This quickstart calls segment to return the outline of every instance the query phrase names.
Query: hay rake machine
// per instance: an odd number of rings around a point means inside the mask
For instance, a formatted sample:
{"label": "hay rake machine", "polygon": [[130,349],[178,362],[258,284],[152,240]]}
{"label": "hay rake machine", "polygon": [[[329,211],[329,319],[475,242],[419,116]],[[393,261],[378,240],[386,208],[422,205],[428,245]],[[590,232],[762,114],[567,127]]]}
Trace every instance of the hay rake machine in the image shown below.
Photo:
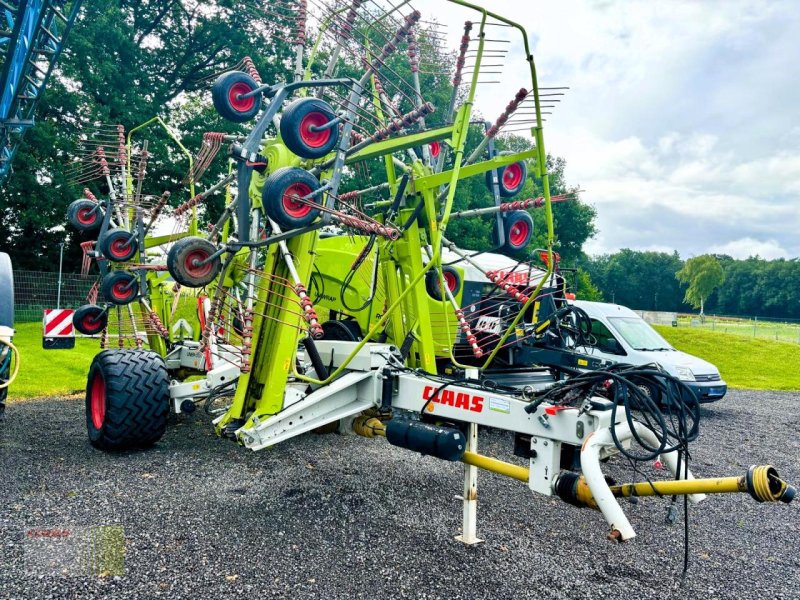
{"label": "hay rake machine", "polygon": [[[771,467],[753,467],[742,477],[696,480],[689,469],[688,443],[697,436],[699,413],[692,391],[656,368],[604,367],[575,352],[576,345],[591,343],[591,329],[568,301],[564,280],[558,272],[551,205],[570,198],[550,196],[543,133],[544,102],[524,29],[508,19],[459,0],[450,3],[471,11],[457,55],[449,100],[436,107],[424,98],[424,77],[435,76],[425,58],[442,35],[406,2],[388,6],[378,0],[354,0],[342,9],[304,1],[271,3],[267,16],[274,27],[294,43],[295,55],[284,83],[264,83],[250,59],[218,77],[211,88],[215,109],[247,130],[240,134],[207,133],[185,181],[194,186],[226,146],[229,174],[169,212],[175,231],[154,236],[151,224],[165,203],[163,196],[150,205],[141,200],[142,167],[132,176],[130,150],[123,156],[123,132],[117,132],[116,168],[125,189],[103,203],[81,200],[70,208],[72,224],[102,220],[95,258],[105,259],[102,293],[111,305],[129,306],[136,300],[150,320],[149,348],[107,350],[97,355],[89,372],[86,401],[88,434],[95,447],[112,450],[152,445],[164,434],[168,412],[190,412],[199,404],[214,414],[215,431],[255,451],[317,429],[384,437],[393,445],[464,465],[463,543],[476,543],[477,468],[487,469],[525,482],[532,491],[601,510],[613,539],[630,540],[635,534],[616,497],[683,494],[696,503],[708,492],[746,492],[759,501],[791,501],[795,492]],[[448,223],[455,218],[486,216],[498,250],[521,251],[530,241],[533,223],[527,210],[542,208],[547,226],[544,268],[489,252],[471,254],[446,238]],[[506,56],[508,38],[520,43],[525,57],[515,68],[528,80],[495,122],[476,120],[473,107],[495,58]],[[601,471],[600,459],[620,454],[632,460],[662,460],[675,479],[611,487]],[[194,335],[173,335],[167,273],[178,287],[200,290]],[[525,467],[478,454],[478,427],[500,428],[515,433],[515,453],[528,461]],[[452,209],[459,183],[469,177],[487,178],[487,206],[457,213]],[[229,189],[224,210],[204,234],[197,228],[197,213],[212,194]],[[528,130],[533,138],[529,150],[499,154],[493,145],[498,132]],[[529,163],[541,182],[542,198],[510,200],[524,185]],[[114,187],[109,160],[94,149],[90,171]],[[659,387],[670,408],[664,412],[641,390],[643,381]],[[103,330],[105,309],[96,305],[84,324]],[[348,189],[361,173],[381,178],[360,189]],[[165,246],[165,254],[150,260],[144,249]],[[305,48],[312,19],[318,36]],[[478,142],[470,144],[468,133],[478,130]]]}

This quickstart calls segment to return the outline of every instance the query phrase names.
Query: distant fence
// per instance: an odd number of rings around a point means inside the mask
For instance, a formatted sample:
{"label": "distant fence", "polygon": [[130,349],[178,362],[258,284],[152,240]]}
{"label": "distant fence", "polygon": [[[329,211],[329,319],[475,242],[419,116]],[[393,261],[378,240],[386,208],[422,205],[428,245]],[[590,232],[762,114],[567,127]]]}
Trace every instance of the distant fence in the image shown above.
{"label": "distant fence", "polygon": [[760,317],[745,317],[714,315],[706,315],[702,318],[696,314],[689,314],[649,311],[636,311],[647,323],[662,325],[674,325],[678,327],[690,327],[757,338],[796,343],[800,343],[800,320],[791,320]]}
{"label": "distant fence", "polygon": [[672,325],[677,318],[677,312],[650,311],[636,310],[635,312],[644,320],[648,323],[662,325]]}
{"label": "distant fence", "polygon": [[[15,321],[19,323],[41,321],[44,308],[57,308],[59,286],[59,274],[55,272],[23,271],[14,271],[15,305]],[[76,308],[87,303],[86,298],[90,290],[97,280],[96,274],[84,276],[79,274],[63,273],[61,279],[60,308]]]}

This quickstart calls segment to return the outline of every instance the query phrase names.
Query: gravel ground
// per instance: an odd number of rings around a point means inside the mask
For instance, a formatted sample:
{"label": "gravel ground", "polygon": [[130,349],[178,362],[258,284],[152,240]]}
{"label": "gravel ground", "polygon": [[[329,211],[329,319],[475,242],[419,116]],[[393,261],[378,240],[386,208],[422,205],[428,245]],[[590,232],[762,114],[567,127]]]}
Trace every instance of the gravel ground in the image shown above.
{"label": "gravel ground", "polygon": [[[332,435],[308,435],[256,454],[213,435],[206,416],[197,414],[172,424],[162,442],[147,452],[111,455],[91,449],[86,439],[82,400],[47,400],[12,403],[0,431],[0,598],[169,597],[408,598],[800,598],[800,505],[760,505],[742,494],[713,497],[691,511],[691,570],[681,585],[683,526],[664,524],[667,500],[649,499],[624,506],[639,537],[622,545],[605,540],[606,526],[599,512],[567,506],[555,499],[532,496],[522,484],[482,472],[479,478],[479,534],[486,543],[467,548],[452,539],[460,525],[460,467],[389,447],[384,440]],[[774,463],[790,482],[800,483],[800,441],[797,435],[800,394],[732,391],[720,404],[704,409],[704,429],[694,449],[694,471],[702,476],[742,474],[750,464]],[[125,527],[124,575],[96,577],[41,572],[39,540],[26,538],[32,528],[66,529],[113,524]],[[506,433],[486,432],[480,442],[482,452],[509,459],[512,439]],[[624,478],[627,467],[611,461],[609,471]]]}

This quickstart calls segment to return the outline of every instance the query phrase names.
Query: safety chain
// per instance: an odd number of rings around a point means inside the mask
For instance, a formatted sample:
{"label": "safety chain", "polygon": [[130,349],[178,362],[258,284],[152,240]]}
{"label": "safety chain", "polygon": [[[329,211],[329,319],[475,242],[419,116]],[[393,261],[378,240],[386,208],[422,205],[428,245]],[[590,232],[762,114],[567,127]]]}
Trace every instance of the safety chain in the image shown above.
{"label": "safety chain", "polygon": [[472,348],[473,353],[476,358],[480,358],[483,356],[483,352],[478,345],[476,336],[473,333],[467,321],[461,308],[456,308],[455,313],[459,322],[460,329],[463,331],[468,342]]}
{"label": "safety chain", "polygon": [[394,35],[392,39],[386,43],[382,49],[378,62],[382,64],[385,59],[397,49],[397,45],[405,39],[409,34],[413,26],[418,22],[421,17],[421,13],[415,9],[414,11],[405,17],[403,24]]}
{"label": "safety chain", "polygon": [[412,73],[417,73],[419,70],[419,44],[416,36],[413,31],[409,31],[408,36],[408,47],[407,56],[409,57],[410,69]]}
{"label": "safety chain", "polygon": [[99,146],[96,151],[103,175],[110,178],[110,172],[106,158],[105,153],[103,146]]}
{"label": "safety chain", "polygon": [[163,338],[168,342],[170,338],[169,332],[163,324],[156,312],[151,309],[148,309],[148,319],[149,323],[154,330]]}
{"label": "safety chain", "polygon": [[470,36],[469,34],[473,25],[471,21],[466,21],[464,27],[464,33],[461,39],[461,43],[459,49],[459,54],[456,63],[455,73],[452,82],[454,87],[460,86],[462,79],[462,73],[466,60],[466,55],[470,42]]}
{"label": "safety chain", "polygon": [[160,214],[163,209],[167,204],[172,193],[168,191],[164,191],[158,203],[151,211],[150,218],[150,222],[154,223]]}
{"label": "safety chain", "polygon": [[180,205],[174,210],[173,215],[177,217],[182,215],[194,207],[198,204],[205,199],[204,193],[199,193],[192,198]]}
{"label": "safety chain", "polygon": [[244,70],[258,85],[262,85],[262,80],[260,75],[254,64],[253,60],[249,56],[245,56],[242,61]]}
{"label": "safety chain", "polygon": [[363,4],[364,0],[353,0],[353,1],[344,21],[341,26],[340,35],[341,37],[350,38],[357,15],[357,12],[361,5]]}
{"label": "safety chain", "polygon": [[307,4],[306,0],[299,0],[296,13],[296,31],[295,33],[297,45],[305,45],[306,41],[306,31],[307,9]]}
{"label": "safety chain", "polygon": [[502,114],[498,118],[492,126],[487,132],[486,137],[493,138],[498,134],[500,129],[505,125],[511,115],[516,111],[520,104],[528,94],[528,90],[521,88],[507,106]]}
{"label": "safety chain", "polygon": [[435,108],[430,102],[426,102],[425,104],[391,121],[389,125],[374,132],[369,138],[374,142],[378,142],[387,138],[391,135],[411,126],[417,121],[425,116],[434,112]]}
{"label": "safety chain", "polygon": [[523,304],[527,303],[529,299],[529,296],[525,294],[509,283],[505,282],[507,275],[501,272],[493,271],[489,271],[485,275],[504,292],[508,295]]}
{"label": "safety chain", "polygon": [[241,331],[242,341],[242,346],[241,350],[242,358],[241,372],[246,373],[250,372],[251,368],[250,356],[252,352],[253,319],[254,315],[253,308],[244,310],[242,332]]}
{"label": "safety chain", "polygon": [[324,334],[323,330],[318,320],[318,316],[314,308],[311,300],[307,293],[305,286],[301,283],[297,283],[294,287],[294,290],[298,295],[300,299],[300,304],[303,310],[303,316],[309,325],[309,329],[311,336],[315,339],[320,339]]}

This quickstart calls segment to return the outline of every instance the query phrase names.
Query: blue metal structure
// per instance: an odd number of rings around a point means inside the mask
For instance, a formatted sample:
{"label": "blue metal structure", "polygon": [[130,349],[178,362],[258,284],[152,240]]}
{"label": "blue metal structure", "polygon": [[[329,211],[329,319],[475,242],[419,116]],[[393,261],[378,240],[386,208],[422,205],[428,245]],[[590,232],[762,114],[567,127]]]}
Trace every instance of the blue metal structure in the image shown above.
{"label": "blue metal structure", "polygon": [[0,140],[0,179],[8,174],[19,143],[25,132],[34,125],[35,110],[81,6],[83,0],[0,0]]}

